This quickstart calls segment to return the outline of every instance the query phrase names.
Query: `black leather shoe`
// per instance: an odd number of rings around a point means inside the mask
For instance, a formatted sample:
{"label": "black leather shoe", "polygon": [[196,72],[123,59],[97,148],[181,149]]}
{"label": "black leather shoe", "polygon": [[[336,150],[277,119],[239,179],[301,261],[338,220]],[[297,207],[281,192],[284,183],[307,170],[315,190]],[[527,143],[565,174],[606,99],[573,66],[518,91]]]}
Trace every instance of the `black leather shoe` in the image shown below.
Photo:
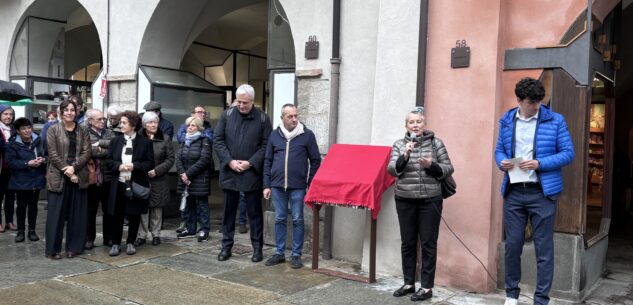
{"label": "black leather shoe", "polygon": [[18,231],[16,236],[15,238],[15,242],[17,243],[24,242],[25,240],[25,235],[24,231]]}
{"label": "black leather shoe", "polygon": [[415,291],[415,286],[413,285],[408,288],[404,288],[408,285],[403,285],[403,286],[396,290],[393,294],[394,297],[401,297],[411,293],[414,293]]}
{"label": "black leather shoe", "polygon": [[146,239],[142,238],[138,238],[134,241],[133,245],[136,247],[138,247],[144,245],[146,243]]}
{"label": "black leather shoe", "polygon": [[30,241],[39,241],[40,239],[39,237],[34,230],[32,230],[28,232],[27,236]]}
{"label": "black leather shoe", "polygon": [[155,246],[159,245],[161,244],[161,240],[160,237],[153,237],[152,241],[152,245]]}
{"label": "black leather shoe", "polygon": [[423,288],[420,288],[416,293],[411,296],[411,301],[423,301],[431,298],[432,296],[432,289],[429,290],[425,293]]}
{"label": "black leather shoe", "polygon": [[263,260],[263,254],[261,249],[257,250],[255,250],[253,255],[251,259],[252,262],[259,262]]}
{"label": "black leather shoe", "polygon": [[218,261],[225,261],[229,259],[232,255],[230,251],[228,250],[222,250],[218,256]]}

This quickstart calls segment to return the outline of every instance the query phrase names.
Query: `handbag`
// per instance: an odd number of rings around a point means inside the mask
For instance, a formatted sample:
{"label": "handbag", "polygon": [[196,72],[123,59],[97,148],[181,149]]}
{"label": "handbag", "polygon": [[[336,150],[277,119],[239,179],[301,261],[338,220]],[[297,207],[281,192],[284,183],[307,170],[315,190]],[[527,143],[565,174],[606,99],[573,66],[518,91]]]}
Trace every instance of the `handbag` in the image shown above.
{"label": "handbag", "polygon": [[[445,199],[450,197],[456,193],[456,182],[452,175],[442,179],[437,179],[440,181],[442,196]],[[436,161],[437,159],[437,155],[435,142],[435,138],[433,138],[432,143],[432,147],[433,153],[435,156]]]}
{"label": "handbag", "polygon": [[150,187],[146,187],[139,184],[133,181],[131,185],[132,189],[132,196],[135,198],[146,200],[149,198],[150,192]]}
{"label": "handbag", "polygon": [[89,185],[93,185],[97,184],[98,180],[97,179],[96,165],[93,159],[89,159],[88,163],[87,161],[88,177]]}

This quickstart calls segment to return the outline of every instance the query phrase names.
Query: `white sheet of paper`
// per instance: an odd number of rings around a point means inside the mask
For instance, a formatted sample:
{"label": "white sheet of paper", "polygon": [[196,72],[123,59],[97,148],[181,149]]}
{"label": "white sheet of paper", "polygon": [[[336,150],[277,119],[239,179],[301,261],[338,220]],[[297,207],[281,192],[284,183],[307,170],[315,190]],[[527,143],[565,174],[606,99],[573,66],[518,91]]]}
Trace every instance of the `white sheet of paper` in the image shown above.
{"label": "white sheet of paper", "polygon": [[507,160],[509,161],[513,164],[513,168],[512,169],[508,171],[510,182],[510,183],[514,183],[525,182],[529,181],[529,171],[520,169],[519,164],[523,161],[523,157],[518,157],[516,158],[511,159]]}

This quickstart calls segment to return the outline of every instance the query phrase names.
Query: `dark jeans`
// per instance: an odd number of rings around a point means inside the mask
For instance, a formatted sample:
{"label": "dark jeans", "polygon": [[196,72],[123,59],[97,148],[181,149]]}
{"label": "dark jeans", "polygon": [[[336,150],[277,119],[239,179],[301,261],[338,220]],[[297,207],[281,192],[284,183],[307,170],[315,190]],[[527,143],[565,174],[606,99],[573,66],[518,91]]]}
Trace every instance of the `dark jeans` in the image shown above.
{"label": "dark jeans", "polygon": [[38,210],[38,204],[39,194],[40,190],[16,190],[17,200],[17,209],[16,213],[17,217],[17,223],[18,231],[25,231],[26,226],[25,222],[27,215],[27,209],[28,211],[28,230],[31,231],[35,230],[36,226],[36,221]]}
{"label": "dark jeans", "polygon": [[104,242],[111,240],[111,215],[106,213],[110,189],[110,182],[104,182],[101,186],[92,185],[88,187],[88,207],[87,230],[86,241],[94,242],[96,237],[96,219],[99,208],[100,203],[103,216],[103,225],[102,223],[103,238]]}
{"label": "dark jeans", "polygon": [[520,292],[519,284],[521,277],[521,258],[524,242],[526,225],[528,218],[531,220],[537,267],[537,280],[533,304],[544,305],[549,303],[549,292],[551,288],[553,278],[554,262],[553,237],[556,209],[556,201],[544,197],[542,189],[537,187],[510,186],[511,188],[504,200],[504,206],[505,252],[505,284],[507,297],[518,299]]}
{"label": "dark jeans", "polygon": [[[262,190],[254,190],[256,191],[244,192],[244,197],[246,202],[246,206],[248,217],[250,220],[250,234],[252,245],[254,250],[262,250],[263,246],[263,215],[261,199],[262,197]],[[240,199],[240,191],[224,190],[224,206],[223,225],[223,231],[222,250],[231,250],[234,242],[236,216]]]}
{"label": "dark jeans", "polygon": [[114,213],[111,218],[112,221],[111,232],[112,241],[113,245],[120,245],[122,240],[124,219],[127,215],[128,220],[128,234],[126,239],[126,243],[133,244],[137,237],[140,224],[140,215],[128,215],[125,214],[126,206],[130,199],[125,196],[125,183],[117,182],[117,189]]}
{"label": "dark jeans", "polygon": [[427,199],[400,199],[396,198],[396,207],[399,221],[402,244],[401,246],[402,264],[405,285],[414,285],[415,281],[415,277],[417,256],[417,243],[420,239],[422,258],[422,264],[420,280],[422,288],[433,288],[436,268],[437,246],[443,199],[439,197]]}
{"label": "dark jeans", "polygon": [[[11,176],[9,169],[3,169],[0,175],[0,204],[2,204],[4,199],[5,225],[13,222],[14,209],[15,201],[15,191],[9,190],[8,185]],[[0,221],[1,224],[1,218]]]}
{"label": "dark jeans", "polygon": [[188,232],[193,233],[197,232],[197,223],[200,223],[200,230],[208,234],[210,229],[209,220],[209,215],[210,217],[208,198],[206,195],[202,196],[189,195],[187,198],[187,204],[185,212],[188,212],[186,227]]}

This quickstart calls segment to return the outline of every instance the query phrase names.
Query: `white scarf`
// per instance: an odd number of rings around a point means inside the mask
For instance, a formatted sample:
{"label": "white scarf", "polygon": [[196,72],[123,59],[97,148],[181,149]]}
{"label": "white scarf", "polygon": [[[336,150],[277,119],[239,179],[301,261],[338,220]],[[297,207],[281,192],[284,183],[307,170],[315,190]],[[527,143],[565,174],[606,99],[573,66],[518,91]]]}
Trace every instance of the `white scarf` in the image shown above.
{"label": "white scarf", "polygon": [[[128,147],[131,151],[133,146],[133,141],[136,137],[136,133],[134,133],[130,136],[126,135],[124,135],[124,139],[126,140],[125,146],[124,144],[121,154],[121,161],[123,164],[128,163],[132,163],[132,154],[127,155],[125,152]],[[120,172],[119,179],[120,182],[124,182],[131,179],[132,173],[130,172]]]}
{"label": "white scarf", "polygon": [[279,127],[281,130],[285,138],[289,141],[298,136],[304,133],[304,126],[299,121],[296,127],[291,131],[288,131],[283,124],[284,123],[280,123]]}
{"label": "white scarf", "polygon": [[0,122],[0,128],[3,133],[5,140],[5,142],[8,142],[11,135],[11,128],[4,124],[5,123]]}

